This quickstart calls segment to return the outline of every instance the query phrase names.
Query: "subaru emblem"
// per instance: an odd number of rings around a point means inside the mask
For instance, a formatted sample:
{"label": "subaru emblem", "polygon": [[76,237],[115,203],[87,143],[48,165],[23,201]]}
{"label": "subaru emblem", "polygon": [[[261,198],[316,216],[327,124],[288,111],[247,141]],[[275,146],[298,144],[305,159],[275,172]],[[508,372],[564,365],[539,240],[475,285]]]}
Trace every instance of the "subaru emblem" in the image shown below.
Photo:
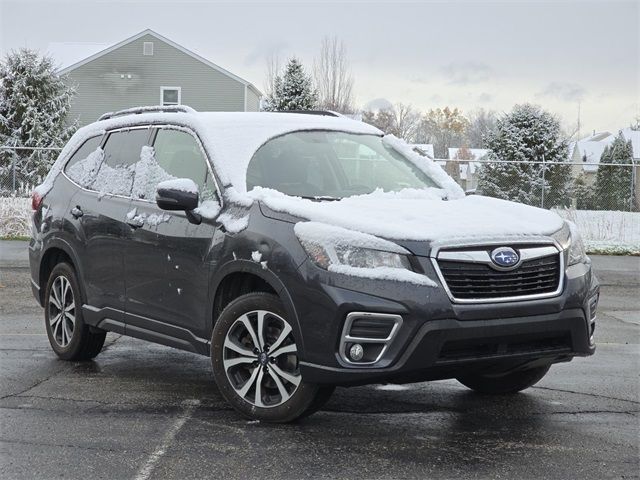
{"label": "subaru emblem", "polygon": [[513,249],[509,247],[500,247],[493,250],[490,255],[491,259],[495,265],[501,268],[508,268],[515,267],[519,263],[520,259],[519,254]]}

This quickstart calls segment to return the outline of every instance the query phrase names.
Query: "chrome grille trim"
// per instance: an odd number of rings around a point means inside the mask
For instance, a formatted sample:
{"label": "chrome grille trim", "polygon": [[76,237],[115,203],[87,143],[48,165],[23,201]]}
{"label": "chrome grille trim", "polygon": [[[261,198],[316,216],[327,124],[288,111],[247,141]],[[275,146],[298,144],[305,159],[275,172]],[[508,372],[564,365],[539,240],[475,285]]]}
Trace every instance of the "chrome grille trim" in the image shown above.
{"label": "chrome grille trim", "polygon": [[[451,301],[460,304],[476,304],[509,302],[538,299],[549,298],[559,295],[562,291],[564,286],[565,258],[564,252],[556,243],[519,249],[517,244],[492,242],[471,247],[465,246],[469,250],[447,250],[447,248],[456,248],[456,246],[442,247],[432,252],[431,262],[442,285]],[[519,262],[511,271],[515,273],[523,262],[554,255],[558,255],[558,285],[556,289],[550,292],[508,296],[510,295],[490,298],[458,298],[454,296],[438,264],[438,260],[489,265],[494,265],[487,250],[498,245],[509,245],[518,250],[521,258]]]}

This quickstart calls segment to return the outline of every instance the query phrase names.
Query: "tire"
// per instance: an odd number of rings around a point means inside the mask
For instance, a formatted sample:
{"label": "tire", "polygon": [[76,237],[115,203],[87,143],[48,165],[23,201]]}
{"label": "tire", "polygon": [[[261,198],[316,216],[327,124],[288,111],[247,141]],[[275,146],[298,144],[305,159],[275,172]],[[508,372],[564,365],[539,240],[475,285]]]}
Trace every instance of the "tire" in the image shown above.
{"label": "tire", "polygon": [[500,395],[514,394],[532,386],[542,379],[549,370],[551,365],[542,366],[503,374],[477,373],[457,378],[459,382],[476,392],[483,394]]}
{"label": "tire", "polygon": [[221,313],[213,329],[211,344],[211,357],[214,379],[221,393],[238,412],[249,419],[275,423],[290,423],[308,413],[316,404],[322,391],[318,386],[306,382],[302,379],[299,369],[295,334],[280,299],[273,294],[257,292],[241,296],[231,302]]}
{"label": "tire", "polygon": [[311,404],[299,418],[305,418],[315,413],[321,409],[329,400],[334,392],[335,388],[334,386],[321,386],[319,390]]}
{"label": "tire", "polygon": [[44,302],[45,314],[45,326],[50,345],[60,359],[75,361],[92,359],[101,352],[107,332],[92,328],[84,323],[82,315],[80,290],[75,271],[72,266],[66,263],[59,263],[53,268],[46,285]]}

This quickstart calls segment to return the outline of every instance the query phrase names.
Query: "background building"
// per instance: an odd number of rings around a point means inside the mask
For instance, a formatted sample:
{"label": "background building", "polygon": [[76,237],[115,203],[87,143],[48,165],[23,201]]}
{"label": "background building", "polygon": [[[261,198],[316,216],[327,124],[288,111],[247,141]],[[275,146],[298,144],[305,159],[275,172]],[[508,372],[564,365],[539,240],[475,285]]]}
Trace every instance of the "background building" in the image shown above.
{"label": "background building", "polygon": [[[184,104],[200,111],[258,111],[262,94],[257,88],[247,81],[151,30],[144,31],[67,66],[63,64],[58,73],[67,77],[67,81],[74,85],[77,90],[69,116],[70,121],[78,117],[81,126],[94,121],[105,112],[145,105],[171,105]],[[49,53],[60,62],[80,50],[78,44],[56,44],[50,46]],[[88,46],[97,49],[100,45],[93,44]]]}

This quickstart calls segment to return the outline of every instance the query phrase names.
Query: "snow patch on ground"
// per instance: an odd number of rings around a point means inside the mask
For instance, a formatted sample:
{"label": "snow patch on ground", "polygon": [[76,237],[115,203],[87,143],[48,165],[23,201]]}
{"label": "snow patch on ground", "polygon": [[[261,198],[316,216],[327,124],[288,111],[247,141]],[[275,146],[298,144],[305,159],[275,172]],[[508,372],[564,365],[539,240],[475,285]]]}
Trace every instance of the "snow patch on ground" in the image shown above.
{"label": "snow patch on ground", "polygon": [[31,208],[31,198],[0,197],[0,237],[9,237],[26,236],[30,235],[30,227],[33,212]]}
{"label": "snow patch on ground", "polygon": [[618,254],[628,252],[635,254],[640,254],[640,212],[605,211],[589,210],[555,210],[561,217],[574,223],[581,235],[586,248],[588,252],[607,254]]}

